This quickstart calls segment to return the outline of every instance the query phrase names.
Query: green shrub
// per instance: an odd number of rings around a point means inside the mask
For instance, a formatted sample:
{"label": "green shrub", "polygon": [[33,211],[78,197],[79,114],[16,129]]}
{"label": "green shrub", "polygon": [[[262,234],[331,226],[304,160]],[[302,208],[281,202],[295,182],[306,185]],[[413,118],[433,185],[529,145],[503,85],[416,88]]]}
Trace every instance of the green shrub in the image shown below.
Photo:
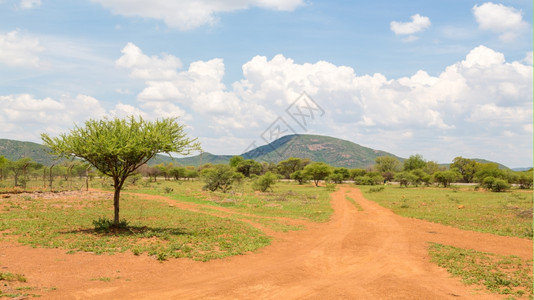
{"label": "green shrub", "polygon": [[373,187],[369,189],[370,194],[371,193],[380,192],[384,190],[386,188],[383,186],[379,186],[377,187]]}
{"label": "green shrub", "polygon": [[[109,229],[114,228],[114,225],[114,224],[113,220],[105,218],[100,218],[92,222],[96,231],[99,232],[107,232],[111,230]],[[128,227],[129,223],[129,222],[124,219],[121,219],[117,227],[115,227],[116,228],[120,228],[124,229]]]}
{"label": "green shrub", "polygon": [[491,191],[494,192],[503,192],[509,189],[510,189],[510,184],[506,181],[502,179],[495,179],[491,188]]}
{"label": "green shrub", "polygon": [[326,186],[326,190],[329,191],[334,192],[336,189],[336,184],[332,183],[327,183]]}
{"label": "green shrub", "polygon": [[272,187],[276,182],[278,178],[276,175],[271,172],[268,172],[263,175],[258,177],[253,183],[252,186],[254,190],[259,190],[257,191],[266,192],[269,188],[272,192]]}

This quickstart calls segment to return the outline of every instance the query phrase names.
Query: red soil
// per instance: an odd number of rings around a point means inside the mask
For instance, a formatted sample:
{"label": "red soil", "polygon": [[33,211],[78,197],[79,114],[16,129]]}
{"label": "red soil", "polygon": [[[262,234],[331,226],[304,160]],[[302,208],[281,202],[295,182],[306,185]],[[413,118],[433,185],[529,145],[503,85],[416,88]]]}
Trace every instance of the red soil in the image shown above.
{"label": "red soil", "polygon": [[[503,299],[464,285],[457,279],[453,278],[443,269],[430,262],[428,254],[428,242],[432,242],[507,255],[513,254],[528,259],[532,259],[532,241],[461,230],[424,221],[401,217],[382,207],[364,198],[358,189],[343,187],[331,195],[334,214],[329,222],[317,224],[309,223],[306,230],[286,233],[277,233],[272,244],[254,253],[206,262],[197,262],[186,259],[174,259],[161,263],[148,256],[135,256],[129,253],[97,256],[89,253],[66,254],[64,249],[35,249],[25,246],[9,244],[0,244],[0,261],[7,271],[24,274],[28,279],[28,285],[40,287],[55,287],[55,290],[42,292],[44,299],[450,299]],[[359,212],[344,196],[348,195],[364,208]],[[194,209],[196,205],[173,203],[183,209]],[[96,279],[103,277],[112,278],[108,283]],[[173,200],[165,199],[172,205]]]}

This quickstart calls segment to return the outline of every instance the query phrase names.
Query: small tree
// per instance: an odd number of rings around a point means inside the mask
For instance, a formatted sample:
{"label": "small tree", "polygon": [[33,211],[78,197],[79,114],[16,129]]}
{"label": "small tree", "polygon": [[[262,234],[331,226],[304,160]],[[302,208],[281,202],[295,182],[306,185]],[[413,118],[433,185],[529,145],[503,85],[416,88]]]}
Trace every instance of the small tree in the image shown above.
{"label": "small tree", "polygon": [[523,172],[519,175],[518,182],[520,184],[520,188],[523,189],[531,189],[533,185],[533,174],[532,169],[531,171],[527,171]]}
{"label": "small tree", "polygon": [[248,160],[243,160],[238,162],[235,168],[237,172],[239,172],[245,176],[245,177],[249,177],[254,174],[259,175],[262,170],[262,165],[259,163],[251,159],[246,159]]}
{"label": "small tree", "polygon": [[416,154],[411,156],[403,162],[403,165],[404,171],[410,171],[418,169],[422,169],[426,166],[426,162],[420,154]]}
{"label": "small tree", "polygon": [[400,161],[396,158],[392,156],[380,156],[375,159],[375,163],[374,168],[377,172],[382,173],[389,172],[394,173],[398,171],[402,168]]}
{"label": "small tree", "polygon": [[299,170],[292,173],[291,172],[290,178],[297,181],[299,185],[301,185],[308,181],[309,177],[305,174],[303,170]]}
{"label": "small tree", "polygon": [[203,188],[211,191],[215,191],[219,189],[225,193],[230,189],[235,181],[240,181],[244,176],[240,173],[236,172],[228,165],[224,165],[220,164],[212,167],[203,169],[200,175],[206,184]]}
{"label": "small tree", "polygon": [[461,176],[464,182],[471,183],[475,174],[479,169],[480,164],[474,160],[461,157],[454,157],[453,162],[450,167],[452,169],[457,169]]}
{"label": "small tree", "polygon": [[394,179],[399,182],[399,184],[402,188],[403,184],[406,188],[409,184],[413,184],[415,185],[417,180],[417,176],[415,176],[412,172],[404,171],[402,172],[400,172],[395,175]]}
{"label": "small tree", "polygon": [[9,166],[9,160],[3,156],[0,156],[0,180],[3,180],[4,178],[3,170],[8,164]]}
{"label": "small tree", "polygon": [[449,170],[447,171],[439,171],[435,173],[434,174],[434,180],[445,187],[449,187],[451,183],[455,181],[459,178],[460,174],[454,171]]}
{"label": "small tree", "polygon": [[277,165],[278,173],[285,177],[283,178],[289,179],[292,173],[297,172],[295,171],[302,170],[308,163],[309,165],[309,159],[304,159],[292,157],[291,157],[286,160],[282,161],[280,161]]}
{"label": "small tree", "polygon": [[88,162],[101,172],[113,179],[114,193],[114,226],[119,227],[119,206],[120,192],[126,179],[141,166],[159,153],[165,153],[170,154],[172,152],[186,155],[201,149],[196,139],[189,139],[184,131],[184,125],[180,125],[175,118],[166,118],[152,122],[145,121],[141,117],[137,119],[132,116],[125,119],[113,118],[115,119],[91,120],[86,121],[84,127],[75,126],[68,134],[62,134],[54,139],[45,134],[41,135],[44,144],[50,148],[53,154],[66,157],[79,157]]}
{"label": "small tree", "polygon": [[316,187],[317,186],[318,186],[319,181],[322,180],[326,179],[332,172],[332,168],[328,165],[325,163],[319,162],[315,162],[308,165],[304,168],[304,172],[308,177],[314,181]]}
{"label": "small tree", "polygon": [[367,173],[368,172],[364,169],[357,168],[353,169],[350,169],[349,172],[350,176],[349,178],[353,180],[355,180],[355,178],[366,175]]}
{"label": "small tree", "polygon": [[272,185],[274,185],[278,179],[277,175],[276,175],[271,172],[268,172],[263,175],[258,177],[254,182],[252,186],[254,190],[258,190],[262,192],[266,192],[269,188],[272,192]]}

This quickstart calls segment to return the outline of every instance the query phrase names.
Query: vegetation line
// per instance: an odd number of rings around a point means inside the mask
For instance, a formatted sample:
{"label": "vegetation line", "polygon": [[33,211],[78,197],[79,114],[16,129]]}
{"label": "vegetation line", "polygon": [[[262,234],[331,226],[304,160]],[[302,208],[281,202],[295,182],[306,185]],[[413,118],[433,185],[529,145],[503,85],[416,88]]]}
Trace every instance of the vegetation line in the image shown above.
{"label": "vegetation line", "polygon": [[360,204],[359,204],[351,197],[347,195],[345,195],[346,200],[347,200],[353,204],[356,208],[359,211],[363,211],[363,209]]}

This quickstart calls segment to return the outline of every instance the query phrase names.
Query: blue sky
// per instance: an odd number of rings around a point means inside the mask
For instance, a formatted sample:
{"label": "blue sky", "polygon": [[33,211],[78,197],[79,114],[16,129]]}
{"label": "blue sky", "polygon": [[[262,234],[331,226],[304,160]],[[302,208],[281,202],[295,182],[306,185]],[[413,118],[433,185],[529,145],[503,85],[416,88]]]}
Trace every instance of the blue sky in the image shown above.
{"label": "blue sky", "polygon": [[[417,153],[429,160],[448,162],[456,156],[486,158],[514,167],[532,166],[532,1],[521,0],[493,2],[457,0],[415,1],[364,1],[244,0],[221,1],[111,0],[74,1],[0,0],[0,137],[40,142],[39,133],[58,134],[87,119],[134,114],[149,118],[180,116],[192,136],[199,137],[206,151],[218,154],[242,153],[251,143],[264,144],[263,133],[279,118],[286,120],[294,132],[330,135],[406,157]],[[302,127],[292,124],[286,110],[304,92],[325,112]]]}

